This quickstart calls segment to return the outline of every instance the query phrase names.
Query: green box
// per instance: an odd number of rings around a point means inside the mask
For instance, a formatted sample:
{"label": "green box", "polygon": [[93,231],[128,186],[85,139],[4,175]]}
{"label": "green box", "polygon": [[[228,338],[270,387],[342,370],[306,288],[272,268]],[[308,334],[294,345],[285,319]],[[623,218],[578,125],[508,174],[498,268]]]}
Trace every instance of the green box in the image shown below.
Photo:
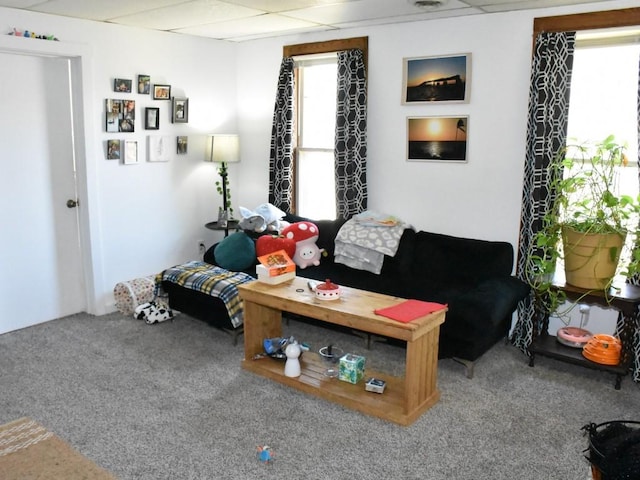
{"label": "green box", "polygon": [[365,357],[352,354],[346,354],[340,358],[339,367],[339,374],[338,376],[339,380],[345,381],[354,384],[356,384],[364,378]]}

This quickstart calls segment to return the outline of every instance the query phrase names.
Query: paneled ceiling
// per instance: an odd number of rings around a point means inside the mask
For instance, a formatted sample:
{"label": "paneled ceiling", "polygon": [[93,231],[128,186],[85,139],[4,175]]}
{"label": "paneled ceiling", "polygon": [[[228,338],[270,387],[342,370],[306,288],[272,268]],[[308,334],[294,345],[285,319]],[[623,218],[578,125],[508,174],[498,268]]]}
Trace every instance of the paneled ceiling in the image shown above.
{"label": "paneled ceiling", "polygon": [[[70,17],[232,41],[240,41],[298,33],[321,31],[460,16],[591,3],[599,0],[44,0],[0,0],[0,6]],[[18,29],[29,27],[16,25]]]}

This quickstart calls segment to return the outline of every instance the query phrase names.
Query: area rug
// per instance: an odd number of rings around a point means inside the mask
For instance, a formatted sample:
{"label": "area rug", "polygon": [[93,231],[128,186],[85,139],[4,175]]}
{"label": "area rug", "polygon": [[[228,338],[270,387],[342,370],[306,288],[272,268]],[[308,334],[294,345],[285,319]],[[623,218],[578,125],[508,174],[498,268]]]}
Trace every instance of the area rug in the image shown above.
{"label": "area rug", "polygon": [[0,480],[33,480],[37,479],[58,480],[115,480],[114,476],[96,465],[43,426],[28,418],[22,418],[0,426]]}

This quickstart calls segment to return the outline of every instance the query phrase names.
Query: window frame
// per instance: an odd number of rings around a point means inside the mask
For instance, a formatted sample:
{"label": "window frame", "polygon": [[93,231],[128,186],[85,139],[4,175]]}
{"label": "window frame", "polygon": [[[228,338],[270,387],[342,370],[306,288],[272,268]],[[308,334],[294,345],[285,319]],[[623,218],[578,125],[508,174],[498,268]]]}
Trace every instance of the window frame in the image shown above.
{"label": "window frame", "polygon": [[[355,37],[351,38],[282,46],[283,47],[283,58],[291,58],[325,54],[334,53],[341,51],[353,49],[359,49],[363,52],[363,56],[365,67],[365,71],[368,72],[368,37]],[[292,201],[292,213],[297,213],[298,209],[297,186],[298,143],[299,133],[300,135],[298,120],[300,114],[296,111],[295,118],[294,129],[295,133],[294,137],[293,156],[293,178]],[[298,106],[299,81],[294,69],[294,104]],[[308,152],[315,149],[307,149]]]}

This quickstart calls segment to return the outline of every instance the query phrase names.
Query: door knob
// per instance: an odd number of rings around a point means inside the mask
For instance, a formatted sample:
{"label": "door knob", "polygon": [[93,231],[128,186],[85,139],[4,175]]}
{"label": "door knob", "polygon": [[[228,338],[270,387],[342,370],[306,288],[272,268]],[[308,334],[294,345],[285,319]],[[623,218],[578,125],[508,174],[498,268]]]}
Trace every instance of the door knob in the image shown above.
{"label": "door knob", "polygon": [[71,199],[68,199],[66,203],[67,208],[74,208],[78,206],[79,205],[79,201]]}

